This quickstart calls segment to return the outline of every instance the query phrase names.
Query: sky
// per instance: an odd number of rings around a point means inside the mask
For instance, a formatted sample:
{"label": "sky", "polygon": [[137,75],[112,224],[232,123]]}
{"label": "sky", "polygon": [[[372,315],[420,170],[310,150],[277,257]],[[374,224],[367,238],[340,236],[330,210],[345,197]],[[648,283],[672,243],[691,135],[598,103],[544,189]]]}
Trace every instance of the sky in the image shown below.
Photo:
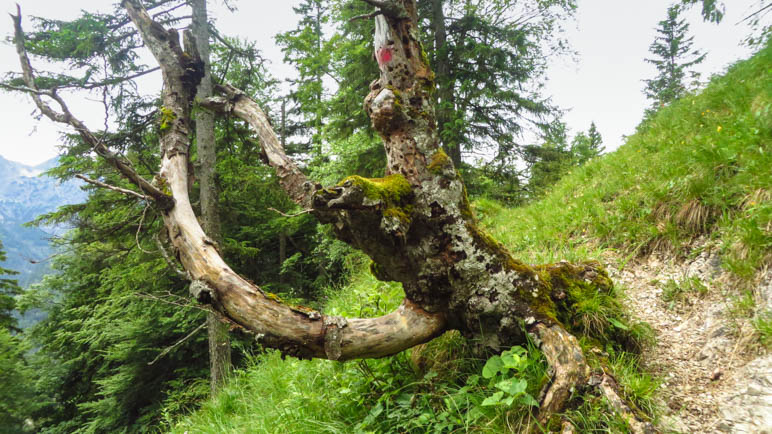
{"label": "sky", "polygon": [[[567,111],[564,119],[572,133],[583,131],[594,121],[602,135],[607,150],[614,150],[623,143],[622,136],[632,134],[648,103],[642,92],[644,79],[655,77],[656,69],[643,60],[651,54],[647,51],[655,36],[657,23],[664,18],[671,0],[579,0],[577,17],[566,26],[566,35],[578,54],[576,60],[560,59],[552,61],[547,72],[545,95],[551,96],[553,103]],[[235,0],[239,11],[232,13],[222,6],[222,0],[210,1],[210,14],[224,33],[256,41],[264,56],[271,61],[270,68],[275,77],[283,78],[293,76],[292,67],[283,63],[283,55],[274,42],[273,35],[295,28],[297,19],[291,8],[300,0]],[[66,129],[47,120],[33,117],[34,106],[29,97],[0,91],[0,155],[7,159],[29,165],[36,165],[57,155],[60,133]],[[749,56],[751,51],[740,43],[748,32],[747,27],[735,24],[752,11],[758,0],[731,0],[722,25],[703,23],[697,7],[687,15],[696,47],[708,53],[706,60],[695,69],[706,79],[712,74],[721,73],[731,63]],[[71,19],[78,15],[79,10],[106,10],[104,5],[112,3],[104,0],[22,0],[21,4],[25,28],[32,28],[28,16],[42,16],[60,19]],[[63,94],[73,113],[93,129],[100,129],[104,122],[98,94]],[[0,64],[3,72],[19,69],[17,56],[11,44],[3,41],[0,45]],[[5,15],[0,14],[0,34],[3,40],[13,33],[12,21]],[[160,73],[145,79],[141,84],[150,93],[160,88]],[[1,12],[15,13],[15,1],[0,0]],[[32,64],[38,68],[46,65]]]}

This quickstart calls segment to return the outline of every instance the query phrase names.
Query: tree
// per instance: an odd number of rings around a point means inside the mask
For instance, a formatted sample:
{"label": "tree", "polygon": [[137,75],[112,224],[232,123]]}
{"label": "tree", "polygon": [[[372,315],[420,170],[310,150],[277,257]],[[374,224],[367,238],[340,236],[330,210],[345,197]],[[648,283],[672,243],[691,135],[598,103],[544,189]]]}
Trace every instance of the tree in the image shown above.
{"label": "tree", "polygon": [[567,172],[571,166],[573,158],[569,147],[567,126],[562,121],[556,121],[543,128],[541,145],[534,145],[526,147],[524,151],[524,158],[529,170],[528,190],[532,198],[541,196]]}
{"label": "tree", "polygon": [[306,148],[314,156],[318,158],[322,151],[322,129],[324,122],[326,106],[323,78],[330,74],[330,54],[329,41],[324,38],[323,27],[329,22],[330,12],[329,2],[321,0],[305,0],[298,6],[293,8],[296,14],[302,16],[297,29],[276,36],[277,44],[281,46],[285,56],[285,61],[296,66],[299,74],[298,79],[291,81],[295,88],[291,95],[291,99],[297,104],[297,109],[302,118],[301,124],[305,126],[304,132],[308,134],[310,143]]}
{"label": "tree", "polygon": [[702,10],[701,12],[705,21],[710,21],[718,24],[722,20],[725,13],[725,5],[718,0],[681,0],[681,3],[686,6],[691,6],[698,3],[702,3]]}
{"label": "tree", "polygon": [[[200,193],[202,226],[206,232],[218,245],[222,245],[222,238],[219,211],[219,194],[215,179],[216,171],[215,118],[214,113],[202,109],[196,116],[196,141],[198,156],[198,174],[200,185]],[[220,320],[218,313],[210,312],[207,317],[207,324],[209,347],[211,389],[213,393],[223,384],[231,366],[231,346],[228,334],[228,325]],[[198,53],[203,64],[203,76],[198,87],[196,98],[202,100],[212,96],[213,85],[211,76],[209,24],[207,17],[207,7],[206,0],[192,0],[191,5],[193,11],[192,30],[194,35]]]}
{"label": "tree", "polygon": [[488,166],[505,173],[507,166],[512,167],[521,155],[521,134],[530,128],[536,129],[550,122],[558,112],[541,93],[547,59],[551,56],[568,53],[567,44],[560,36],[561,23],[573,15],[576,5],[573,0],[541,1],[503,1],[489,0],[461,1],[433,0],[419,3],[419,15],[427,53],[434,71],[437,90],[435,97],[439,135],[443,147],[456,166],[461,168],[462,152],[477,154],[486,153],[494,156],[494,162]]}
{"label": "tree", "polygon": [[[19,286],[17,280],[2,276],[10,276],[19,274],[15,271],[0,267],[0,328],[10,331],[19,331],[16,326],[17,319],[12,314],[15,308],[15,297],[23,291]],[[0,264],[6,260],[6,256],[2,242],[0,239]]]}
{"label": "tree", "polygon": [[646,85],[644,91],[647,97],[652,100],[654,109],[661,107],[683,96],[687,91],[685,80],[690,68],[702,62],[706,55],[697,50],[692,50],[693,37],[687,37],[689,26],[685,19],[680,19],[681,8],[677,4],[668,8],[666,20],[660,21],[657,30],[658,35],[648,50],[656,57],[645,61],[655,65],[659,74],[653,79],[645,81]]}
{"label": "tree", "polygon": [[581,165],[591,159],[600,155],[603,150],[602,143],[602,137],[598,131],[594,122],[592,122],[586,134],[581,132],[576,135],[572,141],[570,153],[571,152],[574,165]]}
{"label": "tree", "polygon": [[[191,294],[255,334],[263,345],[277,348],[290,355],[341,360],[389,355],[432,339],[447,330],[456,329],[492,349],[523,343],[529,334],[537,338],[554,375],[539,404],[542,423],[564,406],[575,387],[588,384],[588,366],[574,334],[583,330],[590,336],[610,336],[621,345],[634,339],[624,317],[614,319],[620,326],[591,322],[575,309],[577,292],[595,292],[601,299],[613,290],[610,279],[598,263],[571,264],[564,262],[533,267],[513,258],[506,249],[479,228],[461,180],[450,158],[440,148],[433,104],[434,78],[418,38],[418,18],[415,0],[382,1],[364,0],[375,7],[374,49],[381,76],[373,82],[364,103],[373,125],[383,141],[387,156],[386,178],[370,179],[352,176],[329,188],[315,185],[285,153],[260,105],[229,84],[216,87],[217,96],[200,103],[205,107],[242,118],[259,135],[264,155],[288,196],[323,223],[329,223],[336,237],[367,253],[373,261],[372,271],[378,279],[402,282],[406,297],[397,311],[379,318],[344,318],[329,316],[309,308],[287,305],[236,273],[223,260],[216,244],[201,228],[190,203],[188,174],[192,105],[204,68],[188,32],[182,45],[175,30],[167,30],[153,20],[138,0],[124,0],[123,5],[164,73],[160,130],[161,164],[154,184],[127,168],[127,178],[143,189],[141,195],[156,204],[180,263],[193,280]],[[58,95],[39,90],[25,50],[20,14],[14,17],[16,45],[27,90],[46,117],[72,125],[84,141],[95,146],[100,141],[69,110]],[[605,394],[614,388],[601,387]],[[57,103],[56,111],[47,101]]]}

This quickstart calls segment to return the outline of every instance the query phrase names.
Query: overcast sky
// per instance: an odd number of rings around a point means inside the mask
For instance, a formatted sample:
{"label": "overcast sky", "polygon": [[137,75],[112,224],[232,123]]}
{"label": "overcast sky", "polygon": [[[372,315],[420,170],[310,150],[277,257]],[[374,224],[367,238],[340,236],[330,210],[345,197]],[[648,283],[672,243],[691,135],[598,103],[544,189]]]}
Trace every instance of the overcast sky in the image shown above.
{"label": "overcast sky", "polygon": [[[566,59],[554,62],[549,68],[546,92],[558,106],[569,110],[565,119],[572,133],[587,129],[593,120],[598,126],[607,149],[614,149],[622,144],[622,135],[632,134],[648,103],[642,93],[643,79],[655,76],[654,66],[644,62],[658,22],[664,18],[670,0],[579,0],[577,20],[568,26],[568,37],[578,54],[578,63]],[[242,0],[235,2],[240,10],[233,14],[223,7],[220,0],[210,1],[210,12],[224,33],[257,41],[266,58],[271,59],[271,69],[276,77],[283,78],[292,74],[292,68],[283,64],[281,51],[274,45],[273,35],[296,27],[296,18],[291,8],[298,0]],[[59,135],[62,128],[45,119],[37,120],[31,116],[35,107],[26,96],[0,92],[0,155],[8,159],[30,165],[38,164],[56,155]],[[696,69],[707,79],[711,74],[722,72],[728,64],[748,56],[750,51],[740,43],[749,30],[735,24],[752,11],[758,0],[730,0],[727,15],[720,26],[703,23],[696,8],[688,15],[696,47],[708,52],[707,60]],[[23,25],[30,29],[29,15],[65,19],[76,17],[79,9],[98,10],[111,2],[103,0],[22,0]],[[72,112],[94,129],[100,129],[103,122],[97,94],[90,95],[73,95],[68,98]],[[15,51],[9,43],[0,44],[0,63],[3,71],[19,69]],[[0,18],[0,35],[12,36],[12,21],[3,14]],[[144,82],[151,91],[160,87],[160,74]],[[3,12],[15,12],[15,1],[0,0]]]}

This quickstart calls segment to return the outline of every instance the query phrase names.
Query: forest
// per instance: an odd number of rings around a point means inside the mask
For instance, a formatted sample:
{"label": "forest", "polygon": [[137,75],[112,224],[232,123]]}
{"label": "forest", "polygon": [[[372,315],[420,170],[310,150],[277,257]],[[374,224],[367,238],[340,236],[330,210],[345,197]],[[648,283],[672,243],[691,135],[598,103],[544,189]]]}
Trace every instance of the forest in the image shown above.
{"label": "forest", "polygon": [[[214,2],[203,0],[122,0],[104,12],[81,11],[75,20],[26,16],[23,4],[10,15],[17,63],[6,67],[0,89],[34,101],[37,120],[63,129],[57,165],[45,173],[62,182],[77,181],[87,198],[37,217],[30,225],[69,228],[53,241],[51,272],[29,287],[19,286],[0,239],[0,433],[489,432],[761,432],[772,427],[772,390],[763,391],[772,374],[772,56],[768,0],[759,1],[742,17],[751,30],[744,38],[753,55],[708,78],[693,72],[711,53],[696,49],[686,14],[717,26],[733,6],[714,0],[680,0],[663,10],[645,61],[656,68],[656,76],[636,78],[649,104],[636,128],[617,150],[607,149],[595,121],[573,133],[545,87],[550,59],[576,56],[564,32],[585,4],[574,0],[300,0],[295,7],[296,26],[267,42],[231,37],[210,14]],[[263,49],[274,42],[296,74],[289,79],[272,76]],[[79,117],[78,97],[100,105],[102,124]],[[238,1],[219,2],[238,15]],[[33,311],[35,321],[19,321]]]}

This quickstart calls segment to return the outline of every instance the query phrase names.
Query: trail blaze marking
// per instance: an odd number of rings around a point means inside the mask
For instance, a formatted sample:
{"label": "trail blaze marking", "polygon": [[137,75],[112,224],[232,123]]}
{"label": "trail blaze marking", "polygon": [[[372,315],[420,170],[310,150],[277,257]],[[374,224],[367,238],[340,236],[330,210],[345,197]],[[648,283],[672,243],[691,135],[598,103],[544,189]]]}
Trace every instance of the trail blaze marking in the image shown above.
{"label": "trail blaze marking", "polygon": [[382,66],[392,60],[392,49],[390,48],[385,48],[385,47],[377,50],[377,59],[379,66]]}

